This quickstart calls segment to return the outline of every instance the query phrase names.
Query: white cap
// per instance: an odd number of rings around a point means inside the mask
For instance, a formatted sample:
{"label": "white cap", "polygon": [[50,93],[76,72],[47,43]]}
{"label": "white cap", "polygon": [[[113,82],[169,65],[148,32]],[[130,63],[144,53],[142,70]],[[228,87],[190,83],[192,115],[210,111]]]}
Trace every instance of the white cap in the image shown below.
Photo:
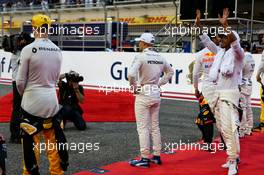
{"label": "white cap", "polygon": [[155,36],[154,38],[153,34],[149,33],[143,33],[139,38],[135,38],[135,41],[142,41],[146,43],[151,44],[153,45],[155,41]]}
{"label": "white cap", "polygon": [[240,39],[239,35],[236,31],[232,30],[233,31],[228,32],[221,33],[220,35],[228,36],[228,34],[230,34],[232,32],[233,32],[233,33],[235,36],[238,42],[240,42]]}

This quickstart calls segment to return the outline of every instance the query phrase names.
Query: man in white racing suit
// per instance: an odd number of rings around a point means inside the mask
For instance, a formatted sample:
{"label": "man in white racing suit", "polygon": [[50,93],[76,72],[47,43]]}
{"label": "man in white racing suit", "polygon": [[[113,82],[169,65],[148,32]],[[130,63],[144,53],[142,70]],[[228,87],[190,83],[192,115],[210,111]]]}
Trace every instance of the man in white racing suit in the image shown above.
{"label": "man in white racing suit", "polygon": [[244,135],[251,135],[251,132],[253,128],[253,114],[251,106],[252,83],[251,78],[254,71],[255,66],[255,62],[252,55],[249,51],[250,51],[250,45],[247,41],[241,43],[241,45],[245,52],[245,57],[243,62],[242,77],[242,83],[240,87],[241,93],[241,100],[240,104],[243,111],[242,117],[239,129],[239,135],[240,137],[244,137]]}
{"label": "man in white racing suit", "polygon": [[[216,83],[209,80],[209,74],[210,68],[211,68],[214,61],[215,54],[212,52],[206,47],[205,48],[195,54],[195,62],[193,72],[193,85],[195,89],[195,95],[198,96],[200,92],[198,88],[200,73],[202,71],[203,78],[201,82],[201,84],[202,82],[201,91],[206,100],[211,102],[210,96],[211,97],[212,97],[212,93],[214,93],[216,85]],[[212,36],[210,37],[213,42],[218,46],[221,40],[217,34],[216,36]]]}
{"label": "man in white racing suit", "polygon": [[[242,71],[244,55],[244,52],[241,47],[239,42],[240,40],[238,35],[235,31],[231,31],[231,29],[228,25],[227,19],[229,15],[229,11],[226,7],[223,11],[223,16],[218,18],[225,31],[221,36],[222,37],[220,45],[222,49],[218,50],[217,47],[210,39],[205,33],[200,37],[205,46],[209,48],[213,52],[216,54],[215,59],[209,74],[210,80],[217,83],[217,89],[215,95],[217,98],[215,105],[212,109],[215,113],[219,113],[219,115],[215,115],[216,119],[216,122],[219,127],[227,147],[227,152],[228,158],[226,163],[221,167],[228,168],[228,175],[233,175],[237,174],[238,170],[237,165],[237,159],[239,158],[240,150],[240,146],[238,133],[239,121],[239,116],[238,111],[240,94],[239,89],[239,85],[242,79]],[[200,25],[200,15],[197,14],[196,24]]]}
{"label": "man in white racing suit", "polygon": [[[22,132],[22,141],[24,162],[23,175],[39,175],[40,145],[42,135],[45,140],[47,156],[49,161],[49,173],[52,175],[63,175],[68,165],[68,153],[59,146],[59,143],[62,139],[65,144],[65,137],[55,117],[58,116],[59,106],[56,91],[56,83],[59,78],[62,60],[62,55],[61,51],[52,41],[48,39],[48,29],[51,23],[51,19],[45,15],[39,14],[32,17],[32,24],[34,32],[35,41],[22,49],[21,54],[21,59],[16,80],[17,89],[22,98],[21,109],[22,107],[22,120],[20,124]],[[53,149],[49,146],[53,144]]]}
{"label": "man in white racing suit", "polygon": [[[145,168],[150,166],[150,162],[161,165],[162,163],[160,157],[161,148],[162,148],[160,131],[159,124],[160,95],[160,86],[164,85],[170,80],[173,75],[173,70],[168,62],[157,52],[153,48],[154,40],[154,36],[150,33],[143,33],[139,39],[139,48],[142,53],[136,56],[132,64],[128,74],[130,85],[134,91],[136,95],[135,104],[135,111],[137,127],[139,138],[141,156],[141,160],[133,160],[129,162],[131,166],[143,167]],[[153,147],[153,156],[150,160],[149,157],[151,152],[150,145],[150,137],[152,137]],[[164,73],[163,77],[160,79],[162,73]]]}
{"label": "man in white racing suit", "polygon": [[[205,99],[209,106],[210,106],[213,100],[212,97],[214,97],[214,95],[216,88],[216,84],[215,82],[211,82],[209,78],[209,72],[212,65],[214,61],[215,54],[210,51],[206,46],[205,48],[195,54],[195,62],[193,72],[193,84],[195,91],[195,95],[198,99],[202,93]],[[199,125],[198,123],[198,128],[201,130],[202,134],[202,138],[204,142],[204,143],[208,144],[212,143],[214,132],[214,125],[212,122],[211,124],[205,125]],[[221,40],[218,36],[218,35],[213,36],[213,34],[209,35],[212,41],[218,46]],[[199,91],[198,86],[199,82],[199,78],[202,74],[202,79],[200,83],[202,84],[201,88],[201,92]]]}
{"label": "man in white racing suit", "polygon": [[264,85],[264,76],[263,78],[264,74],[264,51],[263,51],[260,64],[258,68],[257,74],[256,77],[257,82],[261,84],[260,90],[260,94],[261,98],[260,97],[261,103],[261,108],[260,121],[259,125],[255,128],[254,129],[253,131],[258,132],[264,132],[264,99],[262,98],[264,93],[263,94],[264,89],[262,88],[264,88],[263,83]]}

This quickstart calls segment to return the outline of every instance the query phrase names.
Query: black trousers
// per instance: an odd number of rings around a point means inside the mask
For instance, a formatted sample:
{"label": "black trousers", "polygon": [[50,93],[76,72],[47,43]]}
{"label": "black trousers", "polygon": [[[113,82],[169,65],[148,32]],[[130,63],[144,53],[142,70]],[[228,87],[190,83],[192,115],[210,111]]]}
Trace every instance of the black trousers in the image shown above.
{"label": "black trousers", "polygon": [[4,143],[0,143],[0,173],[2,169],[2,173],[0,175],[6,175],[6,171],[5,160],[7,158],[6,151],[6,146],[4,146]]}
{"label": "black trousers", "polygon": [[11,140],[18,139],[20,139],[20,129],[21,111],[21,101],[22,99],[18,91],[16,86],[16,82],[14,81],[12,82],[13,90],[13,109],[10,124]]}
{"label": "black trousers", "polygon": [[64,105],[60,112],[63,118],[64,124],[66,124],[66,121],[69,120],[73,122],[75,126],[78,130],[85,130],[86,128],[86,124],[83,118],[81,113],[76,108],[69,105]]}
{"label": "black trousers", "polygon": [[214,134],[214,125],[212,124],[208,124],[210,125],[198,125],[198,128],[201,130],[203,139],[205,143],[212,143],[213,138]]}

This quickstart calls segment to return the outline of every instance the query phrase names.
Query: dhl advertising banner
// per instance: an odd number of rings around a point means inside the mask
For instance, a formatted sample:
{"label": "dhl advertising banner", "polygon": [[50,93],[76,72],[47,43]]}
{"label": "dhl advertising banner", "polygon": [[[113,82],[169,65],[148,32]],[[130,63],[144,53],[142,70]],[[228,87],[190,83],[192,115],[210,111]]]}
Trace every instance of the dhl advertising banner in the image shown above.
{"label": "dhl advertising banner", "polygon": [[[145,16],[141,17],[123,17],[118,19],[118,21],[123,22],[125,22],[129,24],[129,25],[152,24],[166,24],[170,22],[175,22],[174,17],[175,16]],[[104,19],[102,18],[96,18],[92,19],[86,18],[81,20],[83,22],[104,22]],[[64,22],[80,22],[80,20],[68,20],[66,21],[61,21]],[[179,18],[178,20],[178,24],[180,22]],[[113,19],[114,21],[116,20],[114,19]]]}
{"label": "dhl advertising banner", "polygon": [[[119,22],[124,22],[129,24],[127,25],[138,25],[155,24],[166,24],[171,23],[169,22],[175,23],[175,21],[174,16],[145,16],[143,17],[123,17],[118,19]],[[104,18],[79,18],[81,19],[63,20],[60,22],[65,23],[75,23],[79,22],[90,23],[100,22],[104,22]],[[23,21],[13,21],[11,25],[9,24],[11,23],[4,23],[4,29],[10,29],[10,25],[11,27],[12,28],[18,28],[22,27],[22,25]],[[177,21],[178,25],[180,23],[180,19],[178,19]],[[111,19],[114,21],[116,21],[116,19]],[[0,23],[0,28],[2,28],[1,24]],[[109,18],[108,20],[110,20]]]}
{"label": "dhl advertising banner", "polygon": [[13,21],[15,22],[10,22],[12,23],[8,22],[3,23],[3,27],[1,23],[0,24],[0,28],[8,29],[13,28],[20,28],[22,23],[17,21]]}
{"label": "dhl advertising banner", "polygon": [[[134,58],[137,53],[115,52],[85,52],[63,51],[63,60],[61,74],[72,70],[76,71],[85,78],[82,84],[88,89],[108,89],[108,91],[118,89],[121,91],[129,87],[128,78],[128,71],[131,64]],[[166,98],[188,100],[195,100],[193,93],[194,89],[187,79],[189,72],[189,64],[193,61],[195,56],[194,54],[180,53],[161,53],[162,57],[163,55],[171,65],[174,71],[174,75],[169,83],[162,87],[163,94],[162,95]],[[1,73],[0,84],[11,84],[11,76],[12,68],[10,64],[10,60],[11,54],[0,50],[0,61]],[[252,80],[253,82],[252,103],[256,105],[259,104],[259,91],[260,85],[255,81],[256,71],[258,70],[255,69]],[[261,59],[261,55],[257,53],[254,57],[256,64],[256,68],[257,68],[259,64]]]}

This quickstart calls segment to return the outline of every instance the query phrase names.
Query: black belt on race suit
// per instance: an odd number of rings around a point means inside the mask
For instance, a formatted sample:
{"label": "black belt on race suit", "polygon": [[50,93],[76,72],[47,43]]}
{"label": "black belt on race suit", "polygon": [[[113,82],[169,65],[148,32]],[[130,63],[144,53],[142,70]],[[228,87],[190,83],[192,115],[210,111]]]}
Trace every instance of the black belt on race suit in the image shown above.
{"label": "black belt on race suit", "polygon": [[43,130],[49,129],[53,128],[55,133],[55,137],[57,141],[57,148],[61,161],[61,168],[65,171],[66,171],[69,164],[68,161],[69,157],[67,148],[63,146],[68,143],[62,129],[60,126],[62,119],[60,112],[59,112],[53,117],[47,118],[43,118],[30,114],[24,110],[22,108],[22,117],[20,125],[21,129],[21,136],[23,140],[24,160],[27,171],[32,175],[39,175],[39,169],[37,163],[37,162],[34,151],[34,143],[33,136],[42,131]]}

